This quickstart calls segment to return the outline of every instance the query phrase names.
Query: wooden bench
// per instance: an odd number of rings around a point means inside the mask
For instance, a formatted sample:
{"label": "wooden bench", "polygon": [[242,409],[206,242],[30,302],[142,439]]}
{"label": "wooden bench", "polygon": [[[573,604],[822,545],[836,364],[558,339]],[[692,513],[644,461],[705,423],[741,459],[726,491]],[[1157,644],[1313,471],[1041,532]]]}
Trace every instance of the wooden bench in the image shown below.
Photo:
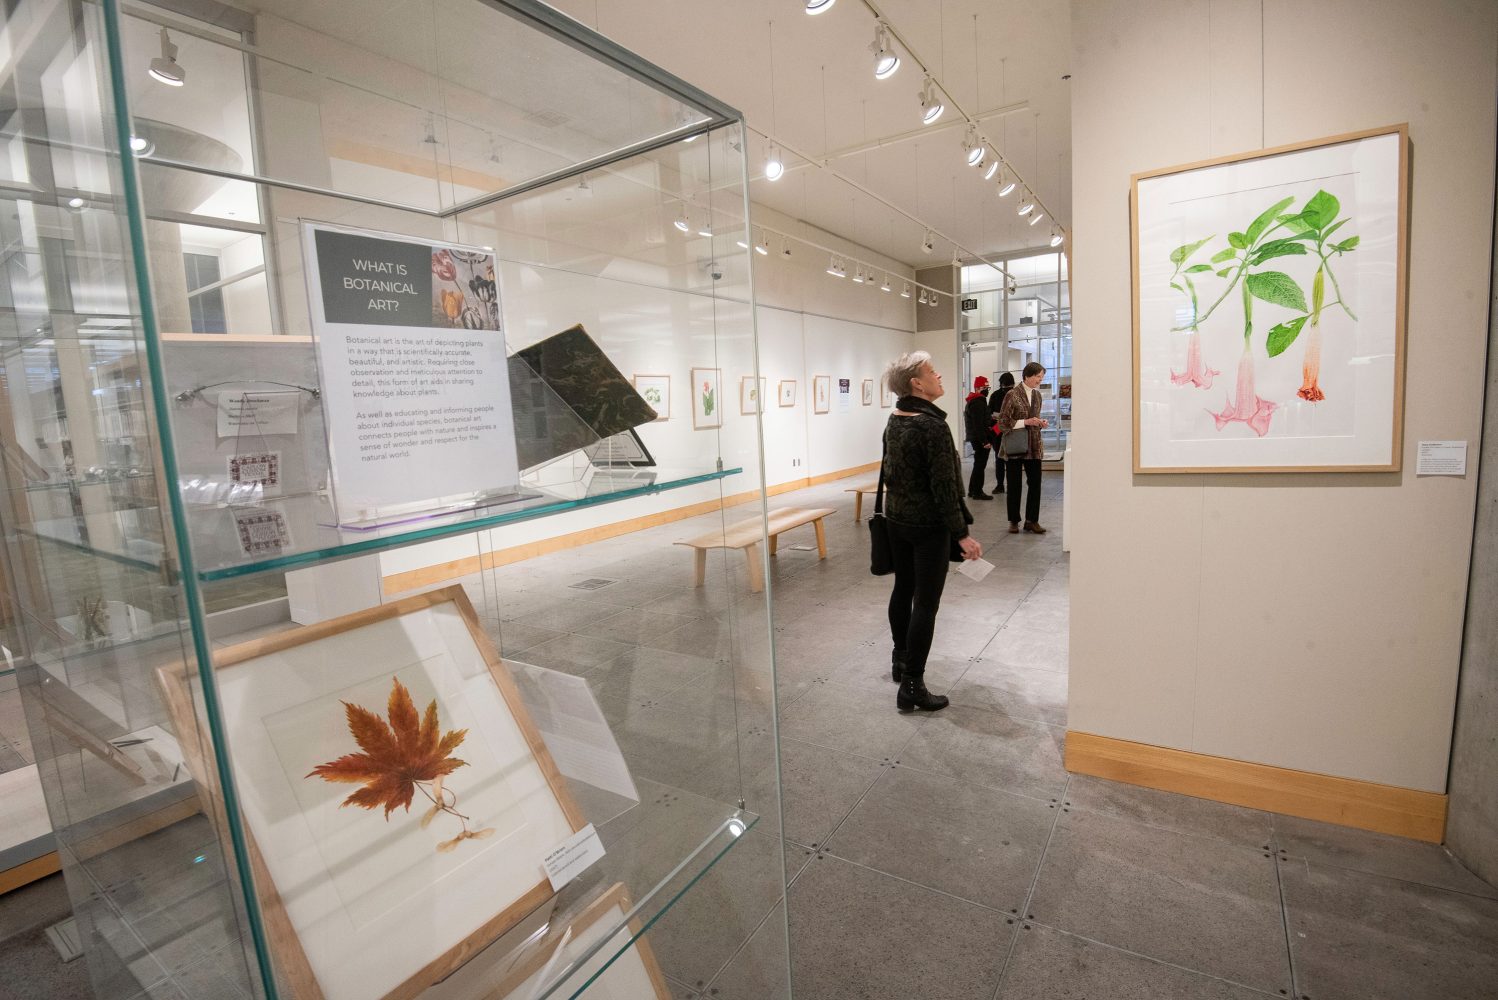
{"label": "wooden bench", "polygon": [[756,517],[729,526],[721,531],[715,531],[693,539],[674,543],[695,549],[693,587],[702,587],[705,582],[708,550],[716,548],[741,549],[745,554],[751,592],[760,592],[763,588],[763,573],[759,545],[761,538],[768,537],[768,551],[771,558],[777,554],[778,538],[781,533],[810,523],[815,529],[819,560],[828,557],[823,518],[836,512],[831,508],[787,508],[769,512],[767,523]]}
{"label": "wooden bench", "polygon": [[855,494],[855,523],[861,522],[863,503],[865,495],[874,496],[877,492],[877,480],[847,488],[844,492],[849,492]]}

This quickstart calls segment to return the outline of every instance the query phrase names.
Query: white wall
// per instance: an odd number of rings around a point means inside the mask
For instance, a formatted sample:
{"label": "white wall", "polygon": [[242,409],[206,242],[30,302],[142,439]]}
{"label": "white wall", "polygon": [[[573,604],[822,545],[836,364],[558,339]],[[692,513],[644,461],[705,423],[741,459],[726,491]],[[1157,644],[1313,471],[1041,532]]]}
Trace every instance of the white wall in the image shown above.
{"label": "white wall", "polygon": [[[1070,727],[1105,736],[1436,792],[1445,790],[1474,509],[1475,468],[1463,479],[1414,477],[1414,452],[1421,439],[1467,439],[1474,460],[1480,428],[1493,195],[1495,94],[1498,90],[1498,6],[1447,0],[1412,6],[1393,0],[1267,0],[1262,4],[1221,0],[1074,0],[1075,392],[1081,399],[1069,471],[1072,563]],[[1413,142],[1404,470],[1401,474],[1133,476],[1128,183],[1132,172],[1405,121]]]}

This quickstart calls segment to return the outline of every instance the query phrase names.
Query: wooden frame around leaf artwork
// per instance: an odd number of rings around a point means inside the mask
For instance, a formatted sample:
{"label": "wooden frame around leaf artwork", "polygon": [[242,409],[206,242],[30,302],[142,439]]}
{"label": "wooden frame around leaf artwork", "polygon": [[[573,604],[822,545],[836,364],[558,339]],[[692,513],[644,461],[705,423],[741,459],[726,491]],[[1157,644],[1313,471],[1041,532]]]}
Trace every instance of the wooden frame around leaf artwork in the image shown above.
{"label": "wooden frame around leaf artwork", "polygon": [[[636,390],[657,413],[657,422],[670,420],[671,415],[670,374],[635,374],[632,378],[632,383]],[[661,390],[660,406],[655,404],[645,397],[646,389],[657,388]],[[642,379],[646,384],[642,385]]]}
{"label": "wooden frame around leaf artwork", "polygon": [[[587,824],[520,697],[519,691],[460,585],[453,586],[231,647],[216,654],[214,666],[226,741],[231,749],[248,859],[274,959],[301,1000],[338,1000],[341,996],[409,1000],[450,975],[554,894],[540,862],[545,853]],[[379,812],[330,808],[322,785],[311,786],[317,800],[292,823],[276,807],[299,808],[309,801],[300,776],[308,761],[286,759],[285,741],[275,743],[277,730],[310,743],[311,760],[329,752],[316,744],[335,739],[353,749],[353,737],[311,724],[334,709],[328,699],[378,706],[364,691],[387,690],[399,673],[414,683],[426,677],[439,703],[439,733],[463,721],[468,732],[458,749],[469,757],[480,784],[465,787],[463,832],[482,821],[510,829],[489,840],[461,841],[440,858],[427,854],[426,841],[436,835],[410,810],[388,814],[410,844],[398,849],[422,859],[421,869],[395,869],[368,894],[413,892],[440,895],[451,929],[428,920],[418,932],[391,909],[417,896],[363,900],[340,894],[354,873],[328,871],[330,858],[380,827],[358,827],[355,839],[347,836],[351,823],[381,823]],[[221,833],[228,829],[217,777],[193,736],[200,729],[185,666],[158,668],[157,675],[188,766]],[[382,864],[381,858],[398,857],[393,838],[381,830],[378,851],[353,855],[351,864]],[[287,899],[274,876],[278,870],[295,887],[301,899]],[[358,924],[346,908],[360,902],[376,917]],[[321,883],[298,872],[323,864]],[[434,953],[420,953],[420,933],[427,933]],[[458,787],[466,776],[461,768],[444,780]],[[353,787],[339,784],[332,798],[340,798]],[[277,701],[306,698],[278,710]],[[521,816],[499,813],[501,803]],[[428,695],[414,691],[417,706]],[[280,819],[267,821],[265,808]]]}
{"label": "wooden frame around leaf artwork", "polygon": [[[1408,125],[1401,123],[1133,174],[1130,197],[1133,394],[1133,471],[1138,474],[1396,472],[1401,469],[1406,356],[1410,159]],[[1304,302],[1275,314],[1274,299],[1258,304],[1259,328],[1270,332],[1250,345],[1253,356],[1263,358],[1274,335],[1284,329],[1270,364],[1282,354],[1300,375],[1292,375],[1288,392],[1261,399],[1252,369],[1238,400],[1233,399],[1234,371],[1211,368],[1205,325],[1212,313],[1203,301],[1201,324],[1185,329],[1196,331],[1196,344],[1161,351],[1161,331],[1182,332],[1178,321],[1164,317],[1160,247],[1181,244],[1170,257],[1175,268],[1196,267],[1201,281],[1220,263],[1199,266],[1228,234],[1215,224],[1177,225],[1174,218],[1159,219],[1141,206],[1142,198],[1153,198],[1152,204],[1197,206],[1236,192],[1289,193],[1303,206],[1309,205],[1309,192],[1330,191],[1336,205],[1334,182],[1367,185],[1355,189],[1361,196],[1343,221],[1351,223],[1341,234],[1359,236],[1363,244],[1347,258],[1336,245],[1337,268],[1364,267],[1383,288],[1362,287],[1362,299],[1379,305],[1378,325],[1363,329],[1370,316],[1358,300],[1356,335],[1359,357],[1343,361],[1341,387],[1321,389],[1314,372],[1336,372],[1336,361],[1323,355],[1319,334],[1313,352],[1301,335],[1307,318],[1285,319]],[[1173,382],[1184,395],[1206,397],[1181,401],[1182,412],[1210,415],[1221,429],[1243,421],[1241,399],[1253,396],[1257,448],[1227,439],[1232,456],[1204,452],[1189,460],[1185,451],[1199,451],[1196,440],[1182,432],[1175,440],[1156,429],[1172,414],[1171,404],[1160,403],[1164,385]],[[1351,165],[1327,165],[1309,158],[1334,156],[1336,147],[1391,139],[1397,147],[1392,166],[1366,148]],[[1304,445],[1291,436],[1268,433],[1284,421],[1274,414],[1316,407],[1318,435],[1303,435]],[[1351,434],[1323,428],[1332,397],[1339,402],[1351,396],[1359,406]],[[1212,170],[1232,164],[1231,191],[1218,192],[1209,181]],[[1269,268],[1294,272],[1298,255],[1281,254]],[[1328,334],[1327,351],[1349,342],[1347,333]],[[1333,316],[1341,302],[1339,289],[1318,317]],[[1389,366],[1376,383],[1368,375],[1386,358]],[[1162,182],[1178,185],[1169,196],[1154,193]],[[1291,156],[1308,160],[1307,167],[1290,170]],[[1178,281],[1170,287],[1181,302],[1187,290]],[[1140,248],[1147,234],[1152,243],[1148,255]],[[1371,253],[1381,254],[1376,264],[1361,260]],[[1294,391],[1294,378],[1303,378],[1302,392]],[[1249,227],[1230,236],[1247,240]],[[1342,453],[1335,450],[1343,440],[1353,444]],[[1307,230],[1323,234],[1326,221]],[[1288,215],[1278,215],[1271,222],[1275,229]],[[1174,368],[1181,358],[1187,361],[1183,372]],[[1192,384],[1211,392],[1189,393]],[[1305,364],[1293,364],[1304,351]],[[1156,427],[1145,426],[1145,412]],[[1286,320],[1270,331],[1274,319]],[[1359,397],[1348,382],[1367,395]],[[1302,425],[1312,416],[1300,413]],[[1186,316],[1195,319],[1188,302]]]}
{"label": "wooden frame around leaf artwork", "polygon": [[778,382],[777,390],[778,406],[783,407],[794,407],[796,403],[796,395],[798,388],[798,380],[791,379]]}
{"label": "wooden frame around leaf artwork", "polygon": [[[767,377],[742,376],[740,380],[740,415],[758,415],[764,411],[764,396],[767,389]],[[757,389],[757,406],[746,397],[746,389]]]}
{"label": "wooden frame around leaf artwork", "polygon": [[813,414],[825,414],[830,412],[831,390],[831,377],[827,375],[814,375],[813,380]]}

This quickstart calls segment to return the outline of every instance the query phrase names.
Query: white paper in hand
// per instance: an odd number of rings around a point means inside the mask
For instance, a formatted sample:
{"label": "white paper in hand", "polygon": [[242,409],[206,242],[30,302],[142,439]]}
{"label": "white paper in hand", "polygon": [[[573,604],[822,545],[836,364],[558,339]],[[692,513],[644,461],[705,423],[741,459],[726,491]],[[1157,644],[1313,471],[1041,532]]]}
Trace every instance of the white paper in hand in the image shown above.
{"label": "white paper in hand", "polygon": [[965,560],[958,565],[956,571],[976,582],[982,581],[994,568],[993,564],[981,558],[973,560]]}

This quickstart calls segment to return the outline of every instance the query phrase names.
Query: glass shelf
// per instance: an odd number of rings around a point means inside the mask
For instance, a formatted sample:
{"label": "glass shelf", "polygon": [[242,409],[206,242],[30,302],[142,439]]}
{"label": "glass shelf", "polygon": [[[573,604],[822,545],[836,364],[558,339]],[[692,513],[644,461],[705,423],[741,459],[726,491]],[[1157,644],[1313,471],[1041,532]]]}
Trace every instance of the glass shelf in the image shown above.
{"label": "glass shelf", "polygon": [[[589,482],[532,490],[511,502],[446,513],[415,515],[398,522],[370,528],[334,526],[332,506],[324,493],[272,498],[258,504],[233,507],[189,506],[190,531],[199,561],[197,578],[206,583],[395,548],[540,518],[564,512],[716,481],[742,473],[738,467],[719,471],[668,469],[598,470]],[[140,508],[37,521],[24,531],[33,536],[136,569],[161,571],[161,544],[131,526],[159,520],[155,508]],[[289,550],[247,556],[239,544],[238,522],[247,514],[264,514],[280,521],[272,528],[290,541]]]}

